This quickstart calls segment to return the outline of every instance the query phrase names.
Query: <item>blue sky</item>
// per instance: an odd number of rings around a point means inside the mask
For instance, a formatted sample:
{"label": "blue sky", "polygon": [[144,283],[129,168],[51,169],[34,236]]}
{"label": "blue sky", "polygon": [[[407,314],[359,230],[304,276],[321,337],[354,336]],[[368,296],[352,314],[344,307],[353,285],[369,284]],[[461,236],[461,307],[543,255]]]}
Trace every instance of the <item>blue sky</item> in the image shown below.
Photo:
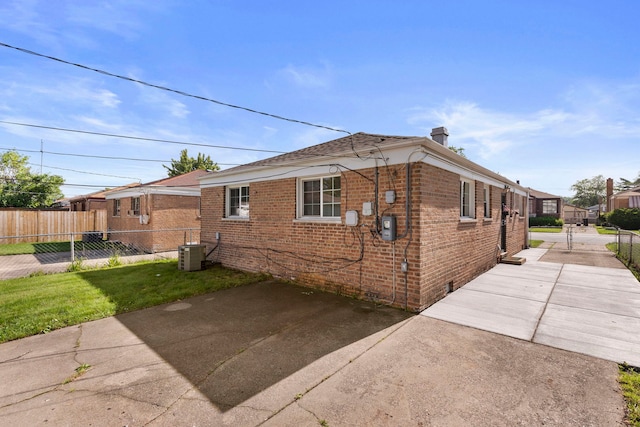
{"label": "blue sky", "polygon": [[[572,183],[595,176],[635,179],[640,171],[640,3],[633,1],[428,1],[326,0],[322,1],[196,0],[104,0],[5,0],[0,3],[0,42],[139,80],[244,107],[353,132],[428,136],[432,127],[447,126],[450,145],[464,148],[468,158],[527,187],[568,197]],[[0,46],[0,121],[246,149],[237,150],[88,135],[0,123],[0,152],[14,147],[30,157],[33,170],[62,175],[69,185],[62,188],[68,197],[136,181],[146,182],[166,177],[165,165],[187,147],[191,156],[203,152],[225,168],[274,155],[254,150],[290,151],[344,136],[328,130],[287,122],[137,84]],[[50,153],[156,160],[152,161],[103,159]]]}

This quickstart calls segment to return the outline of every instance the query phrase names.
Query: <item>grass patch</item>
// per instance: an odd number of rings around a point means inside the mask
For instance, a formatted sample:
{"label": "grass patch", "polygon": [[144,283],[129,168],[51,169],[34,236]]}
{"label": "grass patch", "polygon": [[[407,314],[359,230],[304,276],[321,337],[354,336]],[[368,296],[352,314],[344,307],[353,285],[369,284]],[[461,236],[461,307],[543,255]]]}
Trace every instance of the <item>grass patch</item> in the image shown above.
{"label": "grass patch", "polygon": [[533,239],[529,241],[529,246],[532,248],[536,248],[540,246],[544,241],[542,240],[537,240]]}
{"label": "grass patch", "polygon": [[216,266],[200,271],[189,272],[178,270],[176,259],[132,264],[106,269],[82,271],[48,275],[36,275],[29,277],[0,281],[0,343],[64,327],[178,300],[197,295],[264,280],[266,276],[238,271]]}
{"label": "grass patch", "polygon": [[623,364],[619,366],[619,382],[625,399],[627,404],[627,420],[629,424],[634,427],[640,427],[640,369]]}
{"label": "grass patch", "polygon": [[0,245],[0,256],[7,255],[38,254],[39,253],[66,252],[70,252],[71,250],[69,241],[64,241],[62,242],[51,242],[29,243],[4,244]]}
{"label": "grass patch", "polygon": [[615,229],[607,228],[600,226],[595,226],[596,229],[599,234],[610,235],[614,235],[618,234],[618,231]]}
{"label": "grass patch", "polygon": [[534,232],[557,233],[561,233],[563,229],[562,227],[530,227],[529,231]]}
{"label": "grass patch", "polygon": [[[61,241],[59,242],[20,243],[12,244],[0,244],[0,256],[14,255],[35,254],[49,253],[70,252],[71,248],[70,241]],[[125,247],[118,242],[104,240],[96,242],[84,242],[78,239],[75,243],[75,251],[90,250],[120,250]]]}
{"label": "grass patch", "polygon": [[[605,245],[608,250],[615,253],[617,258],[627,267],[636,278],[640,282],[640,266],[636,260],[635,264],[630,262],[630,260],[625,256],[618,253],[618,246],[617,242],[610,242]],[[632,249],[634,254],[634,260],[640,259],[640,248],[634,245]],[[621,252],[625,254],[629,254],[629,244],[623,244],[621,247]]]}

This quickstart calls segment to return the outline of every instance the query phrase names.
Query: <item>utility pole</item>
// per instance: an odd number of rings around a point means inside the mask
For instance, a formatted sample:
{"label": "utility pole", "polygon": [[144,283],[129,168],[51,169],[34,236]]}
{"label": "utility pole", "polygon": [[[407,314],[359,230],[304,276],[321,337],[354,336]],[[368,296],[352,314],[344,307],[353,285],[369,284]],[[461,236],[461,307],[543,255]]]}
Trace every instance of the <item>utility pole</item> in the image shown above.
{"label": "utility pole", "polygon": [[40,148],[41,158],[40,173],[42,176],[43,170],[43,141],[41,138],[41,150]]}

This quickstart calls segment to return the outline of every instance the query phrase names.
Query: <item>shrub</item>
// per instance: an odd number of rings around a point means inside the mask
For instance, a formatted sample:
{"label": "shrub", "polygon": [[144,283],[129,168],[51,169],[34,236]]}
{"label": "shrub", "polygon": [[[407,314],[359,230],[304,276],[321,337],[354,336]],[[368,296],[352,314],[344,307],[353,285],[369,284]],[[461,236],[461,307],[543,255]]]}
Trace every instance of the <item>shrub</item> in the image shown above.
{"label": "shrub", "polygon": [[627,230],[636,230],[640,229],[640,208],[622,208],[620,209],[616,209],[607,215],[607,222],[608,222],[620,228]]}
{"label": "shrub", "polygon": [[542,217],[529,217],[529,224],[531,227],[536,226],[561,226],[564,224],[563,220],[553,217],[546,216]]}

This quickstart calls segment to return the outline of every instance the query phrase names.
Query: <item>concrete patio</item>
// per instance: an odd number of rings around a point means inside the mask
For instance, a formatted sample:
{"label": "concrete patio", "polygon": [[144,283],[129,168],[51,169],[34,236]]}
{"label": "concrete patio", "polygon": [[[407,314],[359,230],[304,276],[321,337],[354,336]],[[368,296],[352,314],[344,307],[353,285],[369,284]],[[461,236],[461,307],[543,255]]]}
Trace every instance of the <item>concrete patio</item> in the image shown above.
{"label": "concrete patio", "polygon": [[558,348],[593,356],[616,362],[640,366],[640,337],[637,333],[640,328],[640,282],[620,263],[618,268],[544,262],[539,260],[547,253],[547,249],[528,249],[516,255],[527,258],[527,263],[521,266],[500,264],[422,312],[422,315]]}

